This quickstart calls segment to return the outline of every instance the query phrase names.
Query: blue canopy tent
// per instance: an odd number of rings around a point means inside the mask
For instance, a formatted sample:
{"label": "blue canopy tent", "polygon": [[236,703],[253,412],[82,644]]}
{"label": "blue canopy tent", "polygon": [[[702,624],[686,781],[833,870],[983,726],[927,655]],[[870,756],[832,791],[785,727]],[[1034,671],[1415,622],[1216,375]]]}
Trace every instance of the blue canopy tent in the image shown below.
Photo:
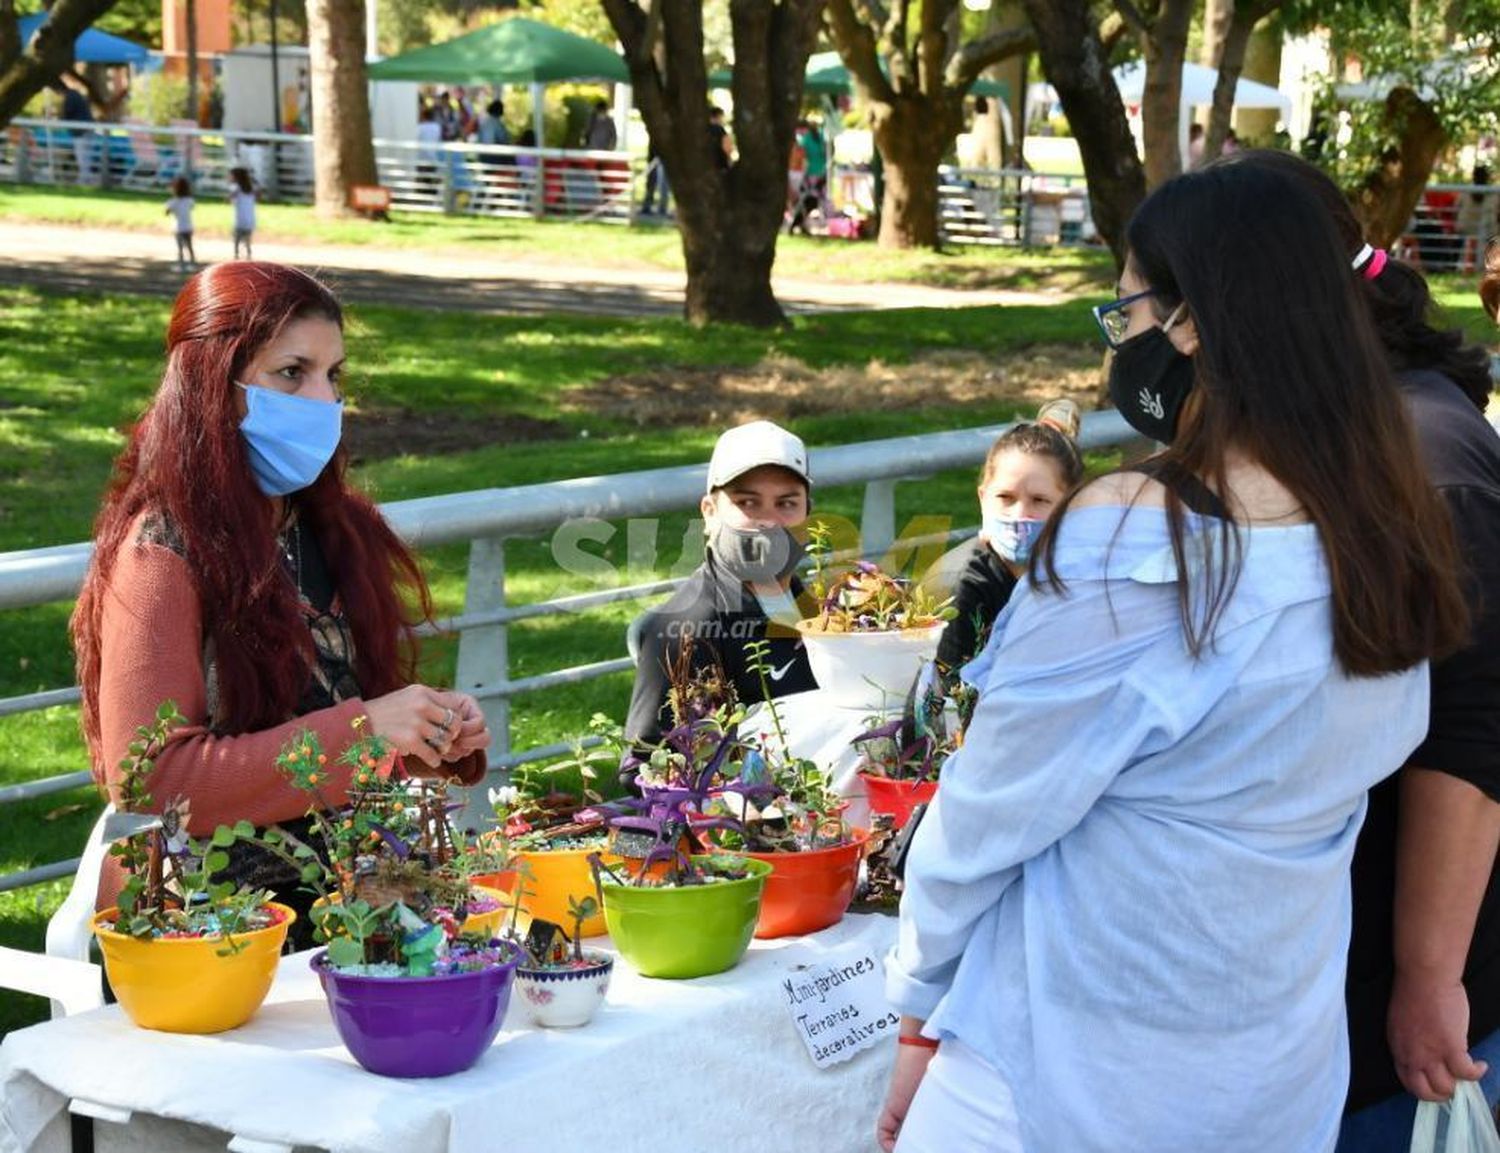
{"label": "blue canopy tent", "polygon": [[[74,61],[81,64],[145,64],[149,58],[149,50],[144,46],[94,28],[87,28],[74,42]],[[21,44],[28,44],[46,17],[46,12],[21,17],[18,22]]]}

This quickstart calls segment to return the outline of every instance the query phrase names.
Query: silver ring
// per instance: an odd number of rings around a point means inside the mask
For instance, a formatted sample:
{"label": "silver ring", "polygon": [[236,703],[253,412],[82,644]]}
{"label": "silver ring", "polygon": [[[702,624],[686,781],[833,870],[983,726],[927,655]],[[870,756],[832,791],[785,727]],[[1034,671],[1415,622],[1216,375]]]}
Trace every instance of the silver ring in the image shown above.
{"label": "silver ring", "polygon": [[442,743],[436,736],[432,737],[424,738],[424,743],[437,752],[441,753],[445,750]]}
{"label": "silver ring", "polygon": [[453,708],[445,708],[445,712],[441,727],[445,732],[450,728],[455,716]]}

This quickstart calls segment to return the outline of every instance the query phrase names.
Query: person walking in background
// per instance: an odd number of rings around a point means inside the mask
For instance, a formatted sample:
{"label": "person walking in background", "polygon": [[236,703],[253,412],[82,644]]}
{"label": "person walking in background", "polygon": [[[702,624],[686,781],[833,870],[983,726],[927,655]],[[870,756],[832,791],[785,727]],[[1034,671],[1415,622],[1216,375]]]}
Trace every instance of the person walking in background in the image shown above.
{"label": "person walking in background", "polygon": [[1191,170],[1201,167],[1206,142],[1204,125],[1195,122],[1189,125],[1189,138],[1187,168]]}
{"label": "person walking in background", "polygon": [[716,106],[710,108],[708,132],[712,143],[715,164],[718,169],[726,171],[730,168],[734,150],[734,143],[732,138],[724,124],[724,111]]}
{"label": "person walking in background", "polygon": [[[93,162],[95,145],[93,132],[82,129],[71,129],[72,143],[77,173],[77,182],[81,185],[94,183],[95,179]],[[59,80],[57,87],[62,96],[61,119],[73,123],[93,123],[94,119],[90,102],[85,93]]]}
{"label": "person walking in background", "polygon": [[590,151],[615,151],[617,146],[617,130],[607,102],[600,100],[595,103],[585,134],[584,147]]}
{"label": "person walking in background", "polygon": [[182,175],[174,179],[172,187],[173,194],[166,204],[165,213],[174,217],[177,256],[176,267],[178,271],[186,271],[197,265],[193,247],[193,219],[194,201],[189,180]]}
{"label": "person walking in background", "polygon": [[229,198],[233,211],[233,238],[235,259],[242,259],[241,249],[243,245],[243,259],[252,260],[252,238],[256,223],[256,194],[251,176],[246,167],[235,167],[230,171],[231,185]]}
{"label": "person walking in background", "polygon": [[655,142],[651,141],[648,146],[647,160],[648,164],[645,176],[645,194],[641,210],[643,215],[666,215],[670,212],[669,204],[671,191],[664,163]]}
{"label": "person walking in background", "polygon": [[1114,353],[1108,387],[1121,416],[1164,451],[1078,489],[1042,532],[1030,569],[965,678],[981,691],[963,746],[944,764],[941,789],[910,844],[897,944],[887,963],[887,996],[903,1015],[893,1079],[875,1130],[885,1150],[1088,1153],[1151,1149],[1224,1153],[1331,1153],[1338,1136],[1349,1069],[1343,978],[1351,918],[1349,870],[1371,786],[1398,769],[1427,732],[1428,661],[1461,645],[1469,622],[1450,519],[1417,460],[1411,425],[1333,220],[1314,196],[1285,173],[1228,164],[1184,174],[1157,186],[1132,217],[1118,299],[1094,312]]}
{"label": "person walking in background", "polygon": [[787,201],[786,214],[789,222],[797,211],[805,177],[807,157],[802,144],[800,130],[794,134],[790,153],[787,174]]}
{"label": "person walking in background", "polygon": [[797,127],[796,140],[802,149],[805,159],[803,178],[788,230],[789,234],[800,230],[804,235],[809,233],[807,222],[811,213],[815,211],[826,220],[826,205],[828,162],[827,146],[819,126],[808,120],[802,120]]}
{"label": "person walking in background", "polygon": [[420,110],[416,133],[417,148],[417,183],[430,195],[436,193],[438,186],[437,168],[440,161],[440,145],[443,139],[443,130],[436,111],[430,106],[425,106]]}
{"label": "person walking in background", "polygon": [[[490,101],[479,123],[477,142],[482,145],[495,146],[508,146],[512,144],[512,138],[503,120],[504,114],[504,103],[498,98]],[[512,157],[493,153],[484,155],[484,162],[491,165],[505,165],[513,163]]]}

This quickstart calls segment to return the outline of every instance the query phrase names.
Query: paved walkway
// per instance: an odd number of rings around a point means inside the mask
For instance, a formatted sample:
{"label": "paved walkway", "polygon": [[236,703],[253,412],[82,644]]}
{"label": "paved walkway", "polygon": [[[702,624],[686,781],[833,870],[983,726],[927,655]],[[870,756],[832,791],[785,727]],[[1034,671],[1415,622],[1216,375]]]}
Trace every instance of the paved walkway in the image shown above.
{"label": "paved walkway", "polygon": [[[681,314],[685,279],[683,273],[499,260],[483,252],[430,254],[414,249],[267,242],[255,244],[255,258],[294,264],[321,271],[348,301],[508,315],[575,314],[625,317]],[[165,230],[160,234],[0,220],[0,283],[74,290],[174,296],[186,277],[174,270],[172,236]],[[999,290],[958,290],[899,284],[853,284],[774,279],[773,286],[784,308],[799,313],[914,307],[951,308],[981,305],[1056,303],[1052,294]],[[195,237],[197,255],[204,261],[227,260],[233,255],[230,240],[205,234]]]}

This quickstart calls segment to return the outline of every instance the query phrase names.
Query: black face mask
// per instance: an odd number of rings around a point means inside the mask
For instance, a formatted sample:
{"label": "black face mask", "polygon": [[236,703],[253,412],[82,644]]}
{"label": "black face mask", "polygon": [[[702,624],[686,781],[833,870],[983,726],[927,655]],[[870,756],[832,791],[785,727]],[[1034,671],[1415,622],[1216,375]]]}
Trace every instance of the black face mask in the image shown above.
{"label": "black face mask", "polygon": [[1124,341],[1115,351],[1109,372],[1108,386],[1111,400],[1129,425],[1148,438],[1167,444],[1173,441],[1182,407],[1195,382],[1193,361],[1174,347],[1167,333],[1157,325],[1149,329]]}

